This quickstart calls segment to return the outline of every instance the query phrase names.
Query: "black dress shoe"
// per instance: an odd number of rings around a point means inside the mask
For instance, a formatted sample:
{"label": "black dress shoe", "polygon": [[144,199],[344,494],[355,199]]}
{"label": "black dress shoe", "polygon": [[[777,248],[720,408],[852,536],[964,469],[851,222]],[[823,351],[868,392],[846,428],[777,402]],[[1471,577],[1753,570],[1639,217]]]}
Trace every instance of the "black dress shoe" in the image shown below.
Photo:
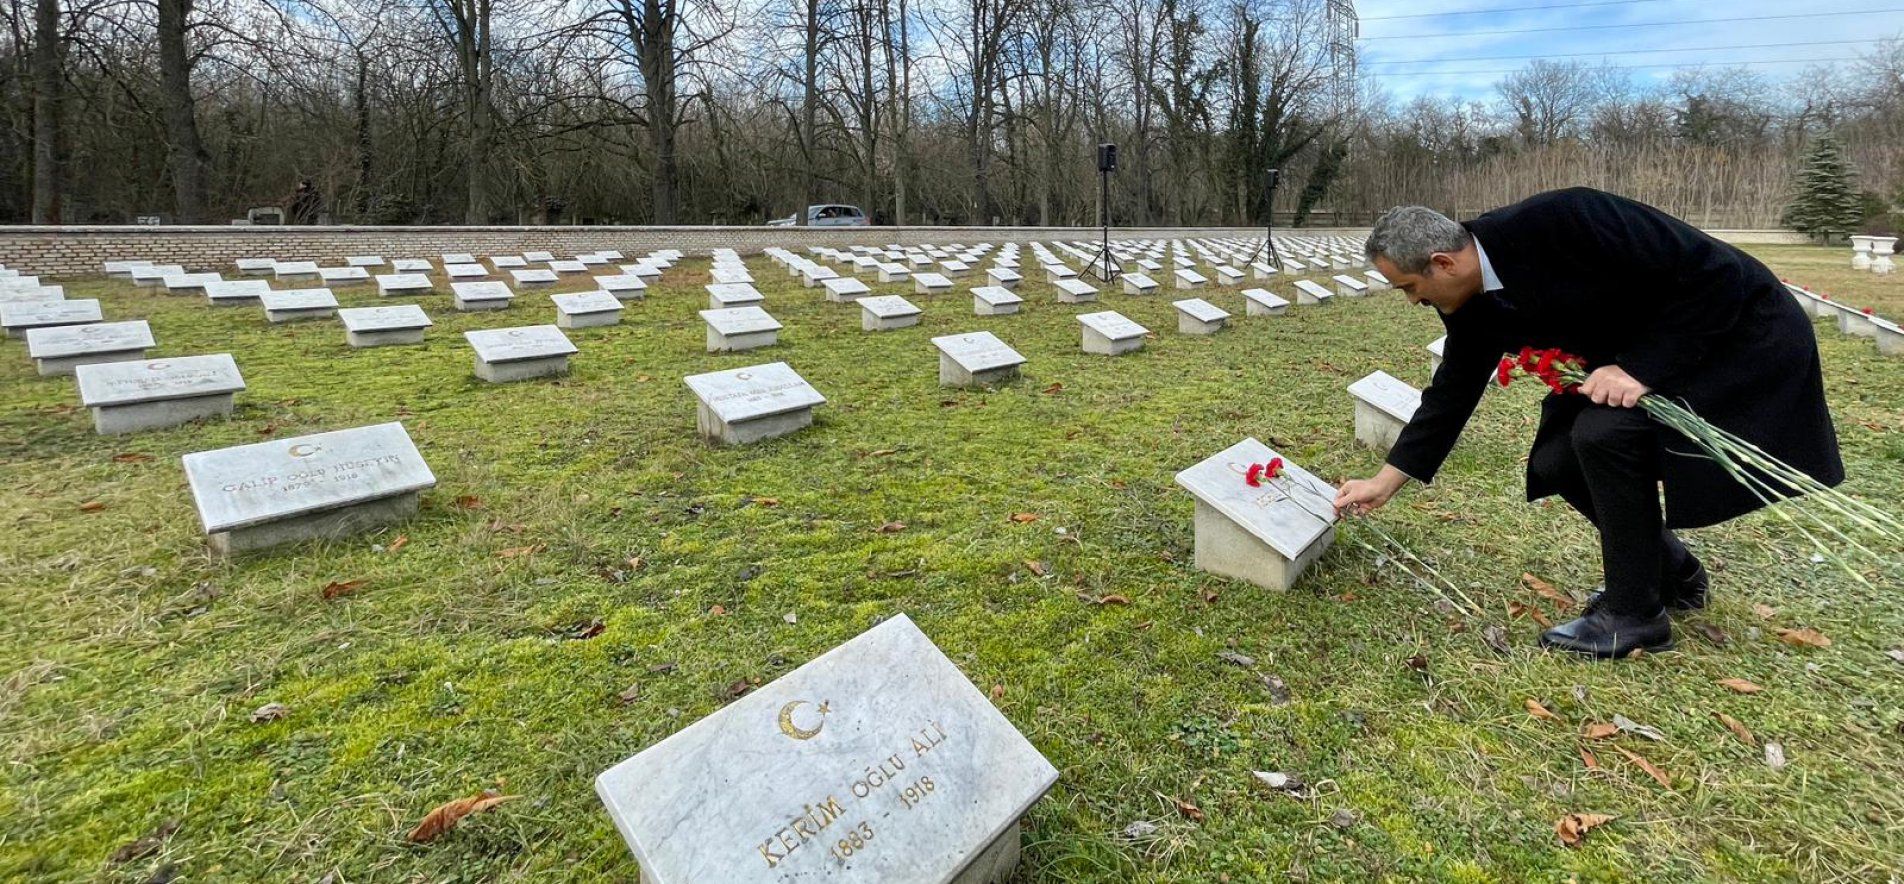
{"label": "black dress shoe", "polygon": [[1622,615],[1596,607],[1589,607],[1581,617],[1545,631],[1540,636],[1540,646],[1607,658],[1621,658],[1638,649],[1650,652],[1671,649],[1673,644],[1670,620],[1663,609],[1648,615]]}
{"label": "black dress shoe", "polygon": [[[1691,573],[1662,588],[1661,601],[1670,612],[1684,612],[1702,610],[1707,606],[1709,583],[1709,577],[1702,564],[1695,559]],[[1586,608],[1596,607],[1605,591],[1605,583],[1600,583],[1587,597]]]}

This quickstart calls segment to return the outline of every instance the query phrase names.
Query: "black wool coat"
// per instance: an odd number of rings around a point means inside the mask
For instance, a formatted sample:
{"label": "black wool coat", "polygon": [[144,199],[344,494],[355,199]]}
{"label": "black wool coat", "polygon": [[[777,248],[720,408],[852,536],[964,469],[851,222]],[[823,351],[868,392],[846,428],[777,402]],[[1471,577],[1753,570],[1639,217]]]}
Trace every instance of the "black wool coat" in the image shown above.
{"label": "black wool coat", "polygon": [[[1421,405],[1390,451],[1387,462],[1419,481],[1431,482],[1481,398],[1502,355],[1554,347],[1586,358],[1589,369],[1616,364],[1642,383],[1830,486],[1843,481],[1843,468],[1823,389],[1821,364],[1811,322],[1774,274],[1758,260],[1651,206],[1586,187],[1542,193],[1463,224],[1483,246],[1503,289],[1477,295],[1452,314],[1441,315],[1447,331],[1443,363],[1422,396]],[[1658,426],[1667,526],[1690,529],[1715,524],[1758,509],[1762,502],[1674,430]],[[1591,403],[1581,394],[1548,395],[1533,448],[1568,444],[1572,418]],[[1529,501],[1556,493],[1530,470],[1526,481]]]}

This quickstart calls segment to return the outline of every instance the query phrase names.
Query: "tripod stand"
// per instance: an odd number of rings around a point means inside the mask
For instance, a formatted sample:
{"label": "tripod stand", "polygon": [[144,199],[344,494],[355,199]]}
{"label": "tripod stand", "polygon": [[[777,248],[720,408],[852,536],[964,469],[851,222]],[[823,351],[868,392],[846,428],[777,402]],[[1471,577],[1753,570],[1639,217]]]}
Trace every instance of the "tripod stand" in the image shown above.
{"label": "tripod stand", "polygon": [[1273,204],[1275,192],[1279,181],[1279,169],[1268,169],[1267,190],[1265,209],[1265,242],[1262,247],[1252,252],[1249,263],[1256,263],[1261,256],[1274,258],[1276,270],[1287,272],[1282,258],[1276,249],[1273,240]]}
{"label": "tripod stand", "polygon": [[1105,282],[1111,282],[1121,275],[1121,268],[1115,260],[1109,246],[1108,231],[1110,212],[1108,201],[1108,181],[1110,173],[1115,170],[1117,149],[1115,144],[1098,144],[1097,161],[1100,178],[1100,210],[1101,242],[1099,251],[1089,261],[1089,271]]}

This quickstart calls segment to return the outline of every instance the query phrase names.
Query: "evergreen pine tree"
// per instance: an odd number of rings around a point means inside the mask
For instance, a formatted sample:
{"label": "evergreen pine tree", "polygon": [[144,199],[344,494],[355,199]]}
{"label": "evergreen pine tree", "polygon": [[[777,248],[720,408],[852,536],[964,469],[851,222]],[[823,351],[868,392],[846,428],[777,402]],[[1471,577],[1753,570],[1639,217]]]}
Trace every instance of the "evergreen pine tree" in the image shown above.
{"label": "evergreen pine tree", "polygon": [[1851,183],[1852,173],[1841,146],[1835,137],[1827,132],[1814,140],[1804,159],[1797,175],[1794,199],[1787,208],[1782,221],[1788,227],[1828,243],[1833,236],[1842,236],[1855,232],[1862,218],[1861,199]]}

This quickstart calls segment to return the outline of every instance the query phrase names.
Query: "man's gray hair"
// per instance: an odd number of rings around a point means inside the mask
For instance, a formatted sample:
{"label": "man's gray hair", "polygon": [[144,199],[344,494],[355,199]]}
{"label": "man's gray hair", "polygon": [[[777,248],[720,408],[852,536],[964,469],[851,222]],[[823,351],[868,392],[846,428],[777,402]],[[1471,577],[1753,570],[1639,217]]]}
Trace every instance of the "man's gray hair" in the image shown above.
{"label": "man's gray hair", "polygon": [[1462,226],[1438,212],[1423,206],[1403,206],[1391,209],[1377,221],[1365,245],[1365,252],[1371,260],[1378,256],[1386,257],[1402,273],[1419,274],[1426,269],[1433,254],[1459,252],[1473,240],[1471,234]]}

